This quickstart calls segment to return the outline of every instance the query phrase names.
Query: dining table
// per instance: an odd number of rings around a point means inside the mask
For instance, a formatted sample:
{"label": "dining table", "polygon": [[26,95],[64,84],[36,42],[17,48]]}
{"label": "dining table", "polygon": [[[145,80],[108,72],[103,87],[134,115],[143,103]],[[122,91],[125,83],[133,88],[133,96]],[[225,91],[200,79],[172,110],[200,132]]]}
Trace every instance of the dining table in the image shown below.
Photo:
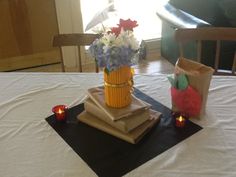
{"label": "dining table", "polygon": [[[74,150],[50,125],[45,118],[49,117],[53,115],[52,108],[56,105],[66,105],[69,109],[81,104],[87,99],[87,90],[90,88],[103,85],[103,73],[69,73],[13,72],[2,72],[0,75],[0,177],[87,177],[100,176]],[[191,119],[191,122],[203,128],[202,129],[150,159],[122,175],[128,177],[190,177],[236,177],[236,76],[217,76],[213,75],[211,80],[206,107],[206,113],[199,118]],[[134,82],[134,87],[171,110],[171,106],[170,84],[166,74],[159,74],[135,74],[133,78]],[[79,136],[87,137],[86,133]],[[106,155],[100,160],[106,160]]]}

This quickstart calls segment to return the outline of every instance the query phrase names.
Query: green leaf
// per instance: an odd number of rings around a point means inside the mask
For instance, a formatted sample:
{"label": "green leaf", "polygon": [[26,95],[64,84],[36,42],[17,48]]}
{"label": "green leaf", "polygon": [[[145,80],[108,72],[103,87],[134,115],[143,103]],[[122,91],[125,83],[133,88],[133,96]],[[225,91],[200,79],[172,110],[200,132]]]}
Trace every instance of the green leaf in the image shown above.
{"label": "green leaf", "polygon": [[183,90],[187,88],[188,86],[188,80],[185,74],[181,74],[177,76],[177,88],[181,90]]}
{"label": "green leaf", "polygon": [[110,72],[109,71],[106,67],[104,70],[107,75],[109,75]]}
{"label": "green leaf", "polygon": [[176,87],[176,80],[171,76],[167,76],[168,79],[172,87]]}

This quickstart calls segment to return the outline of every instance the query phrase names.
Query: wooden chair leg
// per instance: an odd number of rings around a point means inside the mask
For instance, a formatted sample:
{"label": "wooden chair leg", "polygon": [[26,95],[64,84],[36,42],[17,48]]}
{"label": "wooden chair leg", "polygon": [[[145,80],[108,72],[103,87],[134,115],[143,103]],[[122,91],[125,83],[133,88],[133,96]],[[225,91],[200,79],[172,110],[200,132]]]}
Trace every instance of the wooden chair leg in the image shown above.
{"label": "wooden chair leg", "polygon": [[60,48],[61,62],[62,73],[63,72],[65,72],[65,69],[63,57],[62,48]]}
{"label": "wooden chair leg", "polygon": [[79,72],[82,72],[82,67],[81,54],[80,46],[78,46],[78,54],[79,64],[78,68],[79,66]]}

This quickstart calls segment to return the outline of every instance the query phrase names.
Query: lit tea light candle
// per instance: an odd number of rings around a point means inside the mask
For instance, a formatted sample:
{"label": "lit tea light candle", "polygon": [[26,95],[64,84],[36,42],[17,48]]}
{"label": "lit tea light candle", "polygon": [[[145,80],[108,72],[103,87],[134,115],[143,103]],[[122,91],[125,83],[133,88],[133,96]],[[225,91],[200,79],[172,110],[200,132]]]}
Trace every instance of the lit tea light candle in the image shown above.
{"label": "lit tea light candle", "polygon": [[66,118],[66,113],[67,107],[64,105],[58,105],[54,107],[53,106],[52,111],[55,115],[56,120],[60,121],[64,121]]}
{"label": "lit tea light candle", "polygon": [[176,127],[180,127],[180,128],[184,127],[186,123],[186,119],[182,116],[181,115],[177,117],[176,116],[175,123]]}

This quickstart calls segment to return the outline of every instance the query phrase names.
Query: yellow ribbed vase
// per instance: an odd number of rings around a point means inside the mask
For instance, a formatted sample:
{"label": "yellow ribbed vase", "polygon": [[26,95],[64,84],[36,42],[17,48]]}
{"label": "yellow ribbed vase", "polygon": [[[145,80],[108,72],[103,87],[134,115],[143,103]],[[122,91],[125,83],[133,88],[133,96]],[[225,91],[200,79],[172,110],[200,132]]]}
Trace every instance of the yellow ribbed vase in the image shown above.
{"label": "yellow ribbed vase", "polygon": [[132,81],[132,77],[131,68],[128,66],[124,66],[122,67],[109,73],[106,73],[104,70],[104,81],[105,101],[108,106],[115,108],[121,108],[127,106],[131,103],[131,97]]}

